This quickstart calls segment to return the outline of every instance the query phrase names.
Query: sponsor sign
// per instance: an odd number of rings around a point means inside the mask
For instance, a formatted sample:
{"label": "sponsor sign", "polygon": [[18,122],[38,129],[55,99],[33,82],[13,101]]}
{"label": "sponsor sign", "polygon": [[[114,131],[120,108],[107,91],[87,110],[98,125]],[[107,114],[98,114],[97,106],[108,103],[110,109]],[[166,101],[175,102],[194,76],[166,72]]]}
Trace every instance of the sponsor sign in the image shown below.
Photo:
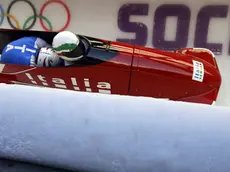
{"label": "sponsor sign", "polygon": [[[229,4],[214,4],[210,3],[199,6],[195,1],[194,4],[185,4],[184,1],[180,3],[163,3],[155,6],[153,11],[151,7],[154,5],[159,3],[127,3],[119,8],[118,17],[118,26],[121,31],[128,34],[117,39],[117,41],[127,42],[144,46],[149,46],[167,50],[173,50],[190,46],[197,47],[207,48],[213,51],[217,54],[221,54],[225,51],[230,56],[230,49],[229,38],[222,39],[223,34],[228,35],[229,31],[226,28],[228,21]],[[227,46],[225,50],[223,50],[223,41],[228,39]],[[131,39],[127,35],[131,33],[135,33],[135,38]],[[135,18],[140,17],[134,21],[130,19],[135,16]],[[198,11],[194,6],[199,7]],[[215,36],[211,34],[215,32]],[[222,23],[218,24],[220,20]]]}

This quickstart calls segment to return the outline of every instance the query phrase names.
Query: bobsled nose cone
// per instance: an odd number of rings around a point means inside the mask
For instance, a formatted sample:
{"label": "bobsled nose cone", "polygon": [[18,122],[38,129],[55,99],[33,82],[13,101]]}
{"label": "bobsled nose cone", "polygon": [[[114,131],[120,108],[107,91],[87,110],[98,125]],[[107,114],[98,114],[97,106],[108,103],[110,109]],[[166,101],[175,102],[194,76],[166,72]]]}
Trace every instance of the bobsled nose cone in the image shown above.
{"label": "bobsled nose cone", "polygon": [[210,65],[206,65],[204,76],[204,82],[209,84],[210,86],[215,87],[220,87],[222,80],[222,79],[219,69],[217,67]]}
{"label": "bobsled nose cone", "polygon": [[204,78],[202,82],[194,82],[194,90],[189,93],[193,93],[180,99],[180,101],[191,102],[195,103],[210,104],[210,105],[214,103],[217,100],[219,92],[221,85],[222,80],[221,75],[218,69],[215,67],[211,65],[206,65],[208,66],[205,66],[204,74]]}

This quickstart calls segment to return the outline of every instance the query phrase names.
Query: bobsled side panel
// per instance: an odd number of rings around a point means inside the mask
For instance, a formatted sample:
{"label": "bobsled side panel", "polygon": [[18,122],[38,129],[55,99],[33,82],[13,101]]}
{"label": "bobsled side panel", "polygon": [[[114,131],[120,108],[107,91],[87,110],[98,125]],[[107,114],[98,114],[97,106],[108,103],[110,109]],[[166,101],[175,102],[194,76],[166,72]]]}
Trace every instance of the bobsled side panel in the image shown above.
{"label": "bobsled side panel", "polygon": [[[33,84],[36,86],[42,86],[54,88],[68,89],[70,90],[92,92],[96,92],[112,94],[116,94],[127,95],[130,77],[130,72],[132,57],[127,54],[120,54],[110,61],[106,61],[102,63],[95,65],[75,67],[71,67],[65,68],[66,67],[50,68],[32,67],[15,65],[7,64],[1,64],[5,66],[0,74],[0,81],[3,80],[3,74],[4,76],[4,82],[7,75],[10,76],[6,78],[15,83],[20,83]],[[120,58],[124,58],[125,56],[126,60],[121,62]],[[14,78],[11,77],[14,76]]]}
{"label": "bobsled side panel", "polygon": [[[198,58],[194,58],[190,56],[186,57],[173,53],[169,52],[165,52],[154,49],[139,47],[135,48],[135,64],[133,70],[131,84],[130,94],[137,96],[150,96],[158,98],[165,98],[173,100],[177,100],[182,99],[188,97],[198,96],[209,93],[210,91],[215,89],[218,90],[221,82],[221,78],[217,69],[205,61]],[[203,78],[200,80],[195,80],[193,77],[196,72],[196,68],[194,68],[194,61],[196,61],[203,64]],[[213,100],[217,97],[213,94],[214,95]]]}
{"label": "bobsled side panel", "polygon": [[[29,83],[36,85],[51,87],[56,88],[60,88],[92,92],[106,92],[113,94],[127,94],[129,85],[133,51],[133,45],[118,43],[82,35],[78,35],[81,39],[85,39],[89,42],[91,46],[89,50],[93,50],[86,53],[85,57],[81,60],[72,65],[67,67],[43,68],[29,68],[29,72],[27,66],[23,66],[13,65],[6,64],[4,68],[3,73],[8,73],[10,76],[15,75],[14,82]],[[8,39],[1,46],[2,49],[9,42],[22,37],[27,36],[37,36],[45,40],[51,44],[53,37],[58,33],[54,32],[34,31],[10,30],[0,30],[0,36]],[[104,88],[108,91],[103,91],[103,87]],[[19,73],[17,72],[19,67]]]}

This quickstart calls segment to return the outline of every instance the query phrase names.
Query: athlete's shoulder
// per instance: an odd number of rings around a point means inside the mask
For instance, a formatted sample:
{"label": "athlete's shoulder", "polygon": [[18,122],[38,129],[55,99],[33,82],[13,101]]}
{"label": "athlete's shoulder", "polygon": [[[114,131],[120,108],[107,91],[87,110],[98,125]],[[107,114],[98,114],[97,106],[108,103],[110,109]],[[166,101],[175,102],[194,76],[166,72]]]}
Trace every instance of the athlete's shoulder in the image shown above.
{"label": "athlete's shoulder", "polygon": [[25,44],[29,46],[30,45],[38,49],[42,47],[48,47],[49,45],[46,41],[39,37],[33,36],[29,36],[21,38],[18,40],[14,42],[20,44]]}
{"label": "athlete's shoulder", "polygon": [[30,42],[34,42],[38,39],[35,37],[30,37],[26,36],[28,37],[23,37],[15,40],[10,43],[11,44],[19,44],[24,43],[22,44]]}
{"label": "athlete's shoulder", "polygon": [[36,45],[38,48],[47,47],[51,47],[51,45],[47,43],[44,39],[37,37],[36,36],[36,40],[35,43],[36,41]]}

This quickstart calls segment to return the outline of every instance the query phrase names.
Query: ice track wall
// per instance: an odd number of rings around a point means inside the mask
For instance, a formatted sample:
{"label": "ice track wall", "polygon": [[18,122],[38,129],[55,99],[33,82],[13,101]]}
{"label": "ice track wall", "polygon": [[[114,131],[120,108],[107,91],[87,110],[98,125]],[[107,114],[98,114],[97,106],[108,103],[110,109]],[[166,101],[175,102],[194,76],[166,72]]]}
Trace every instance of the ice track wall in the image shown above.
{"label": "ice track wall", "polygon": [[[223,77],[223,81],[218,100],[216,105],[221,105],[230,106],[230,35],[229,37],[230,25],[229,0],[194,0],[190,1],[180,0],[118,0],[55,0],[26,0],[22,1],[16,0],[1,0],[1,14],[5,14],[0,16],[0,27],[4,28],[46,30],[46,31],[53,30],[57,31],[66,30],[70,30],[80,34],[84,34],[101,38],[113,40],[169,50],[173,50],[177,48],[188,47],[201,47],[208,48],[215,52],[220,69]],[[41,16],[38,18],[32,16]],[[23,13],[20,12],[23,8]]]}
{"label": "ice track wall", "polygon": [[10,86],[0,85],[0,149],[0,158],[12,158],[72,169],[86,169],[90,171],[111,172],[117,171],[122,172],[159,171],[157,172],[204,172],[208,171],[229,172],[230,166],[229,160],[230,156],[230,128],[229,124],[230,120],[230,109],[218,107],[174,102],[138,97],[125,97],[88,93],[84,93],[41,88],[34,88],[22,86]]}

